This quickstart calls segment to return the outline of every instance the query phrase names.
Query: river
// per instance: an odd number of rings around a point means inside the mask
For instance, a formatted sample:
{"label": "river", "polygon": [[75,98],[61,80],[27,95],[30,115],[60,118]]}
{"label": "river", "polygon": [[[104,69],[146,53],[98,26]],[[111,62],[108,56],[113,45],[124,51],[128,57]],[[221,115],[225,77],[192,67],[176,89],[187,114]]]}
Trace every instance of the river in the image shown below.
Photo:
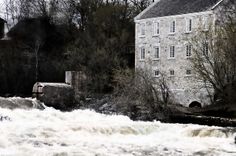
{"label": "river", "polygon": [[[47,107],[43,110],[39,109],[26,107],[22,107],[14,109],[7,108],[0,99],[0,105],[4,106],[0,110],[1,121],[0,122],[0,156],[160,156],[164,156],[168,155],[172,156],[211,155],[220,155],[224,156],[231,155],[236,155],[236,144],[234,144],[234,138],[236,135],[236,128],[227,128],[203,126],[190,124],[167,124],[156,121],[152,122],[132,121],[128,117],[120,115],[108,115],[100,114],[90,110],[76,110],[72,112],[63,112]],[[15,98],[8,98],[7,101],[12,101],[16,104],[25,99]],[[33,99],[26,99],[33,102],[35,108],[37,101]]]}

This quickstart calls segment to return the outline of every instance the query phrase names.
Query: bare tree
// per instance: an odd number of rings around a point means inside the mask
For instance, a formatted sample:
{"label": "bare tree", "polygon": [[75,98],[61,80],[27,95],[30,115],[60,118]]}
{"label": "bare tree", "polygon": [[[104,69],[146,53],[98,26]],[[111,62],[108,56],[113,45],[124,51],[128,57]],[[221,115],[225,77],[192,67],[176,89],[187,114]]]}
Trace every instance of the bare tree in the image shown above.
{"label": "bare tree", "polygon": [[138,11],[139,9],[139,12],[143,11],[145,9],[150,5],[151,1],[149,0],[130,0],[137,9]]}
{"label": "bare tree", "polygon": [[159,89],[161,93],[162,100],[166,107],[167,104],[169,104],[170,100],[170,91],[169,86],[167,82],[166,76],[163,74],[161,74],[161,75],[157,82],[157,86],[161,89]]}
{"label": "bare tree", "polygon": [[[235,89],[234,85],[236,85],[236,18],[235,5],[228,5],[224,4],[220,9],[220,14],[219,14],[216,22],[209,26],[209,31],[203,31],[199,30],[197,34],[192,38],[191,43],[193,45],[193,49],[194,55],[191,61],[194,69],[198,75],[198,76],[205,84],[208,89],[210,85],[213,88],[215,96],[215,100],[220,99],[224,101],[224,102],[228,102],[232,101],[233,94]],[[235,4],[235,0],[231,2]]]}
{"label": "bare tree", "polygon": [[4,5],[5,3],[5,12],[7,19],[7,21],[11,21],[13,25],[15,25],[17,21],[22,20],[20,19],[39,17],[53,18],[58,15],[57,14],[60,6],[58,5],[59,3],[58,2],[59,0],[16,0],[5,0]]}
{"label": "bare tree", "polygon": [[[148,112],[150,118],[155,117],[159,113],[165,113],[167,109],[167,104],[169,104],[170,100],[170,92],[166,79],[167,78],[163,75],[157,78],[158,77],[154,77],[151,73],[146,70],[136,70],[135,72],[128,69],[124,70],[121,70],[115,71],[115,76],[114,78],[116,86],[115,89],[116,96],[114,101],[115,105],[125,112],[128,112],[136,114],[142,112]],[[130,114],[125,114],[128,115]]]}
{"label": "bare tree", "polygon": [[7,24],[8,28],[12,26],[10,25],[15,25],[17,21],[17,17],[18,7],[16,1],[12,0],[6,0],[4,1],[5,9],[5,17],[8,22]]}

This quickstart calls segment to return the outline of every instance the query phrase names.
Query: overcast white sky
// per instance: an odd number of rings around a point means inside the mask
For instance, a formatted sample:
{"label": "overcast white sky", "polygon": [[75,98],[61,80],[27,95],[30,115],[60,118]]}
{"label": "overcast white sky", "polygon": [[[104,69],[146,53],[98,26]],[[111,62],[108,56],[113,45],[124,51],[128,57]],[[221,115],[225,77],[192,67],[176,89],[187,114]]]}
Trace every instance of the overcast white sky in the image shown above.
{"label": "overcast white sky", "polygon": [[5,13],[4,15],[5,11],[5,7],[4,2],[6,0],[0,0],[0,17],[4,19],[5,19]]}

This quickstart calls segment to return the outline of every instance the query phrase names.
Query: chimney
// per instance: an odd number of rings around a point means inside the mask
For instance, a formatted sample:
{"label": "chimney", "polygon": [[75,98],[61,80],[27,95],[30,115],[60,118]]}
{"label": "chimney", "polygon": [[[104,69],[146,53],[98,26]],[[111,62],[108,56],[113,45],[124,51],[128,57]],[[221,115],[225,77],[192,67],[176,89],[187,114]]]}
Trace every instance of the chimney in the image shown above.
{"label": "chimney", "polygon": [[4,27],[4,38],[7,38],[8,27],[7,26],[7,22],[5,20]]}

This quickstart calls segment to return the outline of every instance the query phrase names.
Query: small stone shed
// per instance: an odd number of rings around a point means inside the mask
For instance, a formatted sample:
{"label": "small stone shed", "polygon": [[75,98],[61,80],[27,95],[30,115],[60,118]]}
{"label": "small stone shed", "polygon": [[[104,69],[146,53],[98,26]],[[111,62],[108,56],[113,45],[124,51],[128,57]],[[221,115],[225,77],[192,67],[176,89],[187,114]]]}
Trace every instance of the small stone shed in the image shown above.
{"label": "small stone shed", "polygon": [[85,92],[86,92],[86,80],[87,78],[84,72],[78,71],[66,71],[65,74],[65,83],[56,83],[40,82],[36,82],[33,87],[32,93],[34,97],[43,102],[46,106],[50,106],[61,110],[67,110],[71,108],[77,103],[78,103],[81,95]]}
{"label": "small stone shed", "polygon": [[69,107],[73,106],[74,102],[75,104],[74,97],[74,91],[72,87],[72,86],[69,85],[64,83],[50,83],[38,82],[34,84],[33,89],[33,97],[35,97],[39,100],[45,103],[45,105],[53,107],[57,109],[64,110],[68,108]]}

